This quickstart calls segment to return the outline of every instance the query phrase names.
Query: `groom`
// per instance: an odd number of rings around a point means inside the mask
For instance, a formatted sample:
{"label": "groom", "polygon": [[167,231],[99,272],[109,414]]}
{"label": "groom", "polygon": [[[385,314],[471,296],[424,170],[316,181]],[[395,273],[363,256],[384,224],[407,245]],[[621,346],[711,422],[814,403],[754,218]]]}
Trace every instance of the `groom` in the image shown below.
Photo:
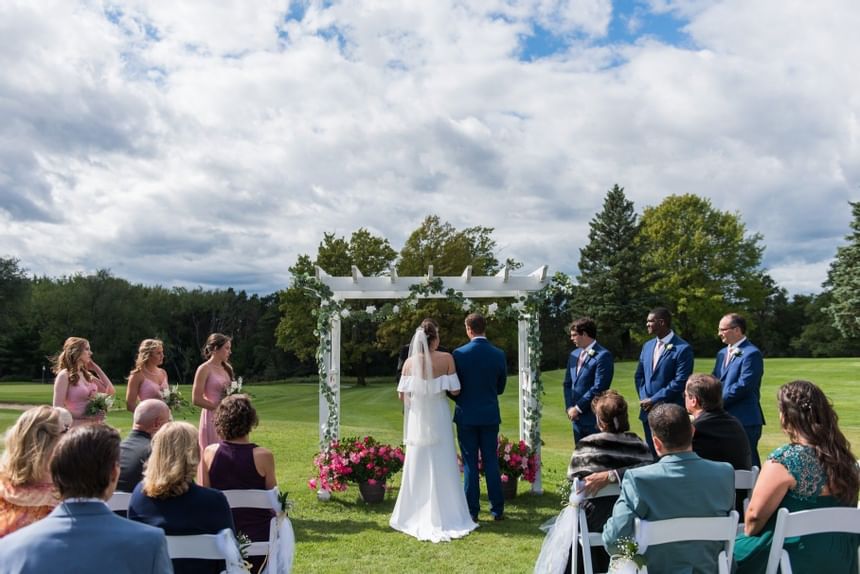
{"label": "groom", "polygon": [[501,421],[498,398],[504,391],[506,380],[506,359],[503,351],[489,343],[485,335],[486,322],[483,316],[473,313],[465,318],[465,329],[470,342],[452,352],[461,386],[461,393],[453,399],[456,403],[454,416],[460,450],[464,463],[464,486],[468,508],[473,520],[477,522],[479,510],[479,491],[478,452],[483,462],[491,514],[496,521],[504,519],[504,502],[497,453],[498,430]]}

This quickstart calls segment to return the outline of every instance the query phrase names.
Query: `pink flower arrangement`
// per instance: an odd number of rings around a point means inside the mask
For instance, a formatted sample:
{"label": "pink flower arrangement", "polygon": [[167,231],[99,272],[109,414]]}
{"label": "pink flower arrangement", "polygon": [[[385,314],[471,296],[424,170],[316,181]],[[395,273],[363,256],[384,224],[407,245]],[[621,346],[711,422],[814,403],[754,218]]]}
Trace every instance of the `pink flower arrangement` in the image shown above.
{"label": "pink flower arrangement", "polygon": [[378,443],[373,437],[367,436],[363,438],[353,437],[332,441],[327,449],[319,453],[314,459],[317,475],[308,481],[308,487],[314,490],[319,489],[338,492],[346,490],[349,482],[376,484],[380,483],[385,484],[392,475],[401,470],[404,460],[403,448]]}
{"label": "pink flower arrangement", "polygon": [[[505,436],[500,434],[498,438],[497,454],[502,483],[521,478],[531,483],[535,481],[540,462],[537,454],[522,440],[515,443]],[[484,466],[479,453],[478,468],[480,474],[484,475]],[[458,455],[461,472],[463,468],[462,458]]]}

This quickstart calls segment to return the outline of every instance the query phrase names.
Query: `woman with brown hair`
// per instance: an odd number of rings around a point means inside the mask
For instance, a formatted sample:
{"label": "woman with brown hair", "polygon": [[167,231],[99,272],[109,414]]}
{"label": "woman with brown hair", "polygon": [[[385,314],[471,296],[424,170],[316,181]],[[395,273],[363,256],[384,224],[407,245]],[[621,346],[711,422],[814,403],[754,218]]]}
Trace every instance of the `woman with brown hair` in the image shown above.
{"label": "woman with brown hair", "polygon": [[163,399],[162,393],[168,389],[168,379],[166,371],[160,367],[164,359],[164,351],[163,342],[158,339],[145,339],[140,344],[134,367],[129,375],[126,393],[126,406],[128,411],[133,412],[139,402],[148,399]]}
{"label": "woman with brown hair", "polygon": [[63,423],[63,414],[69,415],[65,409],[46,406],[38,406],[25,411],[6,432],[4,451],[0,461],[0,538],[44,517],[59,503],[59,498],[52,482],[49,465],[54,448],[62,435],[69,428],[70,422]]}
{"label": "woman with brown hair", "polygon": [[[234,377],[234,372],[228,361],[232,351],[231,337],[218,333],[213,333],[208,338],[202,352],[205,362],[199,366],[195,374],[192,390],[192,401],[195,406],[201,407],[201,412],[199,426],[199,443],[201,454],[210,444],[218,443],[218,437],[214,423],[214,411],[225,396]],[[198,475],[198,479],[202,479],[202,475]]]}
{"label": "woman with brown hair", "polygon": [[[630,432],[628,406],[623,396],[613,390],[607,390],[596,396],[591,403],[599,432],[580,439],[577,443],[568,467],[567,478],[571,481],[597,475],[601,478],[591,486],[586,485],[586,493],[591,494],[599,490],[601,485],[620,481],[620,471],[653,462],[649,446],[634,433]],[[563,573],[571,555],[572,522],[578,518],[573,507],[566,506],[545,538],[534,572]],[[600,531],[611,514],[617,495],[586,500],[581,503],[586,512],[587,522],[590,531]],[[594,570],[603,572],[609,567],[609,557],[603,547],[592,549],[591,557]],[[582,571],[583,560],[580,553],[578,571]]]}
{"label": "woman with brown hair", "polygon": [[77,337],[68,337],[65,342],[62,350],[54,360],[53,371],[56,375],[53,391],[53,406],[66,408],[73,415],[74,425],[98,423],[104,422],[106,413],[102,412],[92,415],[86,413],[88,404],[96,393],[103,393],[111,396],[115,396],[115,390],[110,380],[104,372],[93,360],[89,342],[85,339]]}
{"label": "woman with brown hair", "polygon": [[[277,485],[273,452],[250,441],[249,435],[260,421],[248,395],[238,394],[224,398],[215,411],[214,424],[221,441],[208,447],[203,454],[203,485],[223,490],[243,490],[248,489],[269,490]],[[262,509],[245,509],[239,508],[232,511],[237,530],[245,534],[254,542],[269,540],[270,522],[275,515],[273,511]],[[259,570],[265,558],[261,556],[249,558],[255,572]]]}
{"label": "woman with brown hair", "polygon": [[[128,518],[137,521],[162,528],[167,535],[215,534],[226,528],[235,530],[227,499],[221,492],[195,484],[194,479],[200,460],[200,454],[195,427],[187,422],[170,422],[161,427],[152,439],[152,451],[144,471],[144,478],[134,489],[128,511]],[[224,569],[224,561],[177,559],[172,561],[176,574],[218,573]]]}
{"label": "woman with brown hair", "polygon": [[[787,508],[790,512],[840,506],[854,507],[857,503],[860,480],[856,459],[838,425],[838,416],[822,390],[811,382],[799,380],[784,384],[778,391],[778,407],[782,429],[790,442],[774,450],[763,465],[752,494],[745,516],[744,534],[737,539],[734,552],[739,574],[765,571],[778,509]],[[858,535],[828,533],[786,540],[785,547],[790,556],[793,569],[798,572],[856,572]]]}

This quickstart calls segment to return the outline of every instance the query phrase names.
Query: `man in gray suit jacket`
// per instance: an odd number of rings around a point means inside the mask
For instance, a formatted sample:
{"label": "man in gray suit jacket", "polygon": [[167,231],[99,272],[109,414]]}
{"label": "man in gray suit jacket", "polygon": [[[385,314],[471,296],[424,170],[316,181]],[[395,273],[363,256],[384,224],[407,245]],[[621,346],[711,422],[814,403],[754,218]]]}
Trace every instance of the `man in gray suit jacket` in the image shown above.
{"label": "man in gray suit jacket", "polygon": [[0,574],[40,574],[48,572],[102,572],[114,574],[172,574],[173,568],[168,554],[166,539],[161,529],[130,521],[111,512],[105,503],[114,492],[119,474],[119,433],[113,428],[102,425],[90,425],[72,429],[58,443],[51,462],[52,479],[63,500],[47,517],[0,539]]}
{"label": "man in gray suit jacket", "polygon": [[[605,524],[602,537],[610,555],[617,553],[617,542],[621,537],[633,538],[635,518],[654,521],[674,518],[727,516],[734,507],[734,470],[730,464],[702,459],[692,451],[692,425],[684,408],[676,404],[662,403],[651,409],[648,418],[657,452],[661,458],[654,464],[628,470],[625,474],[621,486],[621,494],[613,509],[612,517]],[[693,573],[706,574],[718,571],[716,559],[722,547],[721,542],[685,542],[664,544],[649,547],[644,554],[650,572]]]}

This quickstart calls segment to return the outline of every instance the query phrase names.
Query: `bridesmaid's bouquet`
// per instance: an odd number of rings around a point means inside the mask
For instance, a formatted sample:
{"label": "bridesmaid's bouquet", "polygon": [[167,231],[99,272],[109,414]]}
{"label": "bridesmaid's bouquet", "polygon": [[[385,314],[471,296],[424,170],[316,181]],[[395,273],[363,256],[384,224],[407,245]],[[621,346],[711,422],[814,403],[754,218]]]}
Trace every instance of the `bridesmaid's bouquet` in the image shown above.
{"label": "bridesmaid's bouquet", "polygon": [[160,394],[162,399],[173,412],[189,406],[189,402],[185,399],[179,390],[179,384],[173,386],[169,386],[161,390]]}
{"label": "bridesmaid's bouquet", "polygon": [[225,387],[225,397],[237,394],[243,394],[243,379],[241,376],[236,380],[231,381],[229,386]]}
{"label": "bridesmaid's bouquet", "polygon": [[98,392],[91,395],[85,409],[85,414],[89,416],[103,415],[110,410],[114,403],[114,397],[105,393]]}

